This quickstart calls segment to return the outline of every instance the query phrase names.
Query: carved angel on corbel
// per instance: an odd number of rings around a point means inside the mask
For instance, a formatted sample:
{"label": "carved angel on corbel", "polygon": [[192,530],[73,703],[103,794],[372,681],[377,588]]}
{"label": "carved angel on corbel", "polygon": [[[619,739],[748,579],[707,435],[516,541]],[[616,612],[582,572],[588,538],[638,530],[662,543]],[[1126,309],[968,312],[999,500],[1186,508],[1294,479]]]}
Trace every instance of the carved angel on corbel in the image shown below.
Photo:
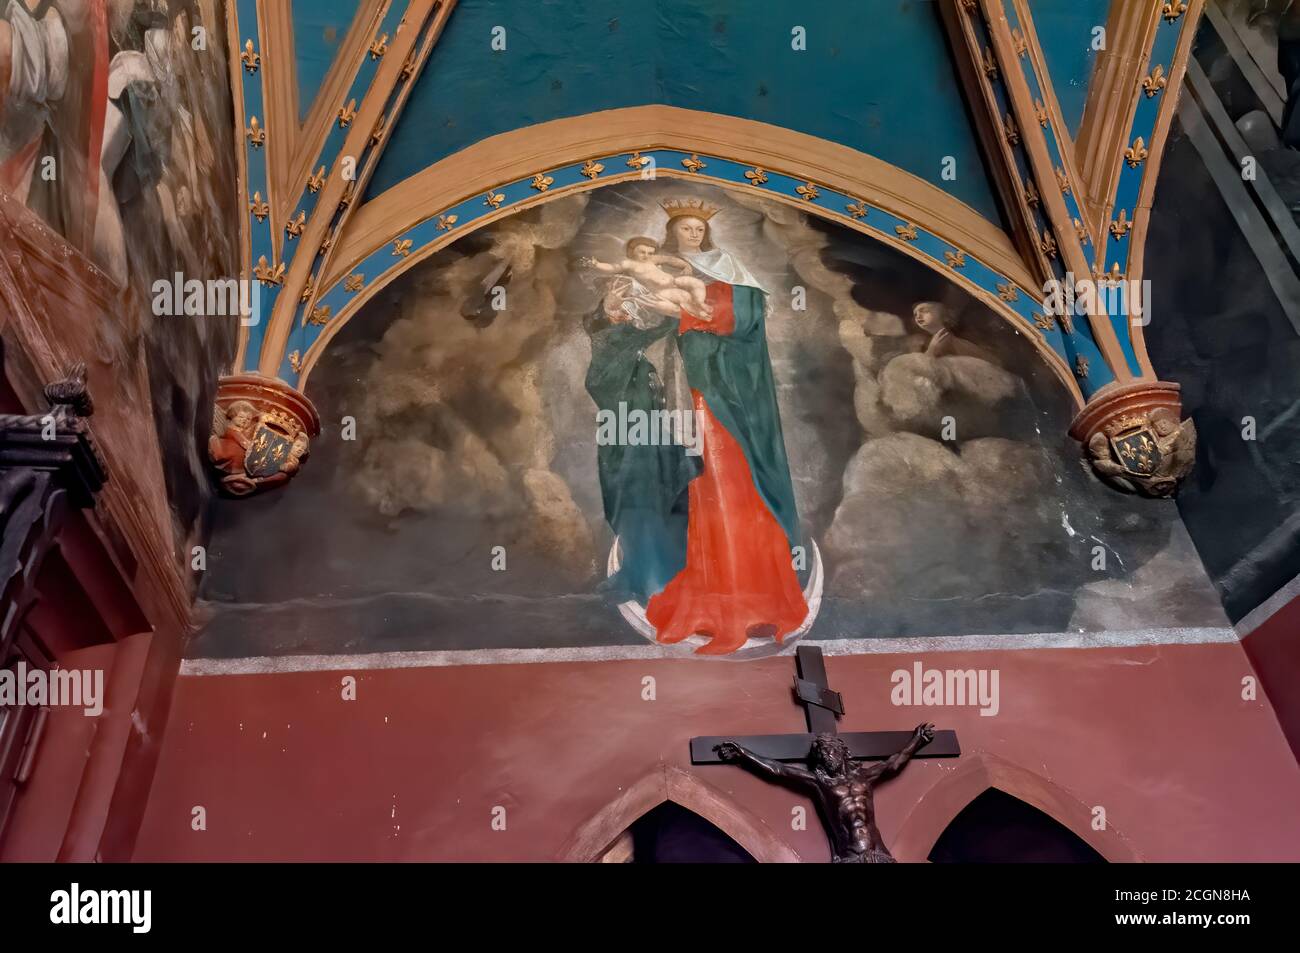
{"label": "carved angel on corbel", "polygon": [[308,454],[309,440],[306,433],[288,424],[281,414],[269,413],[260,414],[250,401],[234,400],[224,410],[219,406],[215,407],[212,436],[209,441],[209,458],[221,475],[221,489],[230,496],[245,496],[286,483],[301,467]]}
{"label": "carved angel on corbel", "polygon": [[1168,498],[1175,495],[1179,483],[1191,470],[1195,462],[1196,428],[1192,419],[1180,420],[1173,409],[1162,407],[1142,415],[1121,417],[1094,433],[1088,442],[1088,455],[1093,469],[1100,478],[1121,491],[1157,498]]}
{"label": "carved angel on corbel", "polygon": [[222,474],[222,489],[233,495],[240,496],[253,492],[257,487],[247,475],[245,464],[248,450],[252,442],[257,419],[257,411],[249,401],[236,400],[223,410],[220,406],[214,407],[213,432],[209,439],[209,456],[212,463]]}

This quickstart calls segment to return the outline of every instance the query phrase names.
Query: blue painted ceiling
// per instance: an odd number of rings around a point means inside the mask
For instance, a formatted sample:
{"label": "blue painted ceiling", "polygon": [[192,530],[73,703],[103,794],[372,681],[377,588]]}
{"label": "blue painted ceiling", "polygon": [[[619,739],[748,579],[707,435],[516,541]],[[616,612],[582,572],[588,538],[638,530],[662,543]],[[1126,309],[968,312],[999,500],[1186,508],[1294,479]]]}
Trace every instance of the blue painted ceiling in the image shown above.
{"label": "blue painted ceiling", "polygon": [[[626,106],[665,104],[763,121],[847,145],[898,166],[949,192],[995,222],[1001,219],[955,72],[934,0],[766,0],[758,7],[748,0],[608,0],[580,5],[567,0],[460,0],[397,125],[366,192],[370,198],[439,159],[494,134],[553,119]],[[1092,28],[1105,23],[1109,0],[1031,0],[1032,13],[1067,125],[1077,134],[1095,54],[1091,49]],[[292,0],[300,116],[307,114],[358,8],[357,0]],[[792,29],[806,30],[806,51],[792,50]],[[492,50],[493,30],[504,27],[506,50]],[[945,156],[955,160],[955,179],[943,178]]]}
{"label": "blue painted ceiling", "polygon": [[[757,6],[748,0],[611,0],[583,5],[554,0],[520,4],[489,0],[460,0],[416,86],[370,183],[369,195],[378,194],[433,162],[488,136],[544,121],[618,107],[664,104],[754,119],[845,144],[903,168],[949,192],[995,222],[1000,217],[960,91],[936,5],[930,0],[851,0],[811,3],[806,0],[768,0]],[[792,50],[792,28],[806,29],[807,51]],[[493,27],[505,27],[506,51],[491,50]],[[945,156],[956,159],[956,179],[945,180],[941,173]]]}
{"label": "blue painted ceiling", "polygon": [[293,0],[292,12],[300,120],[306,117],[359,7],[357,0]]}
{"label": "blue painted ceiling", "polygon": [[1092,48],[1094,28],[1106,25],[1111,0],[1031,0],[1030,9],[1038,39],[1044,55],[1064,120],[1072,137],[1077,137],[1086,104],[1088,84],[1097,54]]}

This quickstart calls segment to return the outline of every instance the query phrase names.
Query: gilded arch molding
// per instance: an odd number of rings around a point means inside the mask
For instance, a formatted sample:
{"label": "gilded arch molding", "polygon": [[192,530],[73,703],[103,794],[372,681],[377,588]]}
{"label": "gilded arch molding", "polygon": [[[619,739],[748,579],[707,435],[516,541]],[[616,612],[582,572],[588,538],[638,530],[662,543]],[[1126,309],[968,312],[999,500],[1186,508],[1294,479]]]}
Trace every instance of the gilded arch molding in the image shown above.
{"label": "gilded arch molding", "polygon": [[313,278],[328,261],[329,250],[375,166],[419,72],[455,6],[455,0],[363,0],[307,117],[299,123],[292,18],[287,4],[262,0],[233,0],[227,7],[231,79],[237,140],[242,142],[238,169],[242,204],[248,208],[240,223],[242,277],[257,281],[256,321],[240,323],[236,369],[253,372],[266,348],[266,329],[289,321],[306,307]]}
{"label": "gilded arch molding", "polygon": [[544,123],[494,136],[436,163],[357,209],[339,242],[308,313],[322,316],[320,322],[272,320],[258,366],[262,374],[281,377],[301,389],[329,342],[370,297],[408,269],[465,234],[506,216],[565,195],[650,175],[702,179],[725,188],[763,191],[767,197],[862,232],[924,263],[978,298],[1030,340],[1079,407],[1084,401],[1068,359],[1063,330],[1042,320],[1039,285],[1003,231],[949,194],[881,160],[837,144],[759,122],[663,106],[646,106],[606,111]]}

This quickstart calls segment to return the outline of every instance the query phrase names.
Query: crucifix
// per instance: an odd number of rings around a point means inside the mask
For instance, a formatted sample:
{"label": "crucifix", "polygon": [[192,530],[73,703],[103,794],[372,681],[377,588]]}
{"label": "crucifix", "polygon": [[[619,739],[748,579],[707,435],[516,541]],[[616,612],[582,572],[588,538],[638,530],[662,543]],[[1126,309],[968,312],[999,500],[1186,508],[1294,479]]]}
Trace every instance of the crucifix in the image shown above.
{"label": "crucifix", "polygon": [[802,645],[796,649],[797,674],[794,681],[795,699],[805,707],[809,733],[736,737],[707,736],[690,739],[692,764],[730,763],[744,766],[764,777],[811,793],[827,828],[835,862],[894,863],[877,829],[874,814],[874,791],[878,784],[897,774],[914,757],[958,757],[960,753],[955,731],[936,731],[931,724],[922,724],[913,731],[837,732],[836,719],[845,712],[841,695],[829,687],[823,658],[819,647]]}

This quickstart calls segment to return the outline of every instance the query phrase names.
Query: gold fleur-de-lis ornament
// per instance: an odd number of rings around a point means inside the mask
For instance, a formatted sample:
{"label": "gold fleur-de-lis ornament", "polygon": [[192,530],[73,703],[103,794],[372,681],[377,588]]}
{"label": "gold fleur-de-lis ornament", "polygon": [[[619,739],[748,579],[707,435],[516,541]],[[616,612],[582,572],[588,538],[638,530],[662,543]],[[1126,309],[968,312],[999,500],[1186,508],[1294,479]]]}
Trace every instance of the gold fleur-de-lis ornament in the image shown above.
{"label": "gold fleur-de-lis ornament", "polygon": [[1150,74],[1142,80],[1141,84],[1145,92],[1146,98],[1152,98],[1167,87],[1167,80],[1164,69],[1162,65],[1156,65]]}
{"label": "gold fleur-de-lis ornament", "polygon": [[1111,222],[1109,229],[1111,233],[1117,240],[1122,239],[1128,234],[1132,227],[1132,222],[1127,218],[1127,209],[1121,209],[1117,218]]}
{"label": "gold fleur-de-lis ornament", "polygon": [[992,80],[997,78],[999,71],[998,66],[993,56],[991,49],[984,48],[982,56],[982,68],[987,77]]}
{"label": "gold fleur-de-lis ornament", "polygon": [[248,39],[244,45],[240,58],[246,71],[250,74],[256,73],[260,64],[261,57],[255,50],[252,39]]}
{"label": "gold fleur-de-lis ornament", "polygon": [[1009,145],[1014,146],[1018,145],[1020,141],[1020,135],[1019,130],[1012,114],[1009,111],[1004,118],[1004,135]]}
{"label": "gold fleur-de-lis ornament", "polygon": [[1139,136],[1135,140],[1130,148],[1125,151],[1124,156],[1126,162],[1130,168],[1136,168],[1149,156],[1149,152],[1145,145],[1144,138]]}
{"label": "gold fleur-de-lis ornament", "polygon": [[352,179],[348,183],[339,199],[338,208],[342,210],[346,209],[351,203],[355,196],[357,181]]}
{"label": "gold fleur-de-lis ornament", "polygon": [[262,283],[268,285],[282,285],[286,267],[285,262],[280,262],[273,268],[267,260],[266,256],[262,255],[254,269],[254,276]]}
{"label": "gold fleur-de-lis ornament", "polygon": [[249,212],[260,222],[265,221],[269,214],[269,204],[262,197],[259,190],[255,192],[249,205]]}

